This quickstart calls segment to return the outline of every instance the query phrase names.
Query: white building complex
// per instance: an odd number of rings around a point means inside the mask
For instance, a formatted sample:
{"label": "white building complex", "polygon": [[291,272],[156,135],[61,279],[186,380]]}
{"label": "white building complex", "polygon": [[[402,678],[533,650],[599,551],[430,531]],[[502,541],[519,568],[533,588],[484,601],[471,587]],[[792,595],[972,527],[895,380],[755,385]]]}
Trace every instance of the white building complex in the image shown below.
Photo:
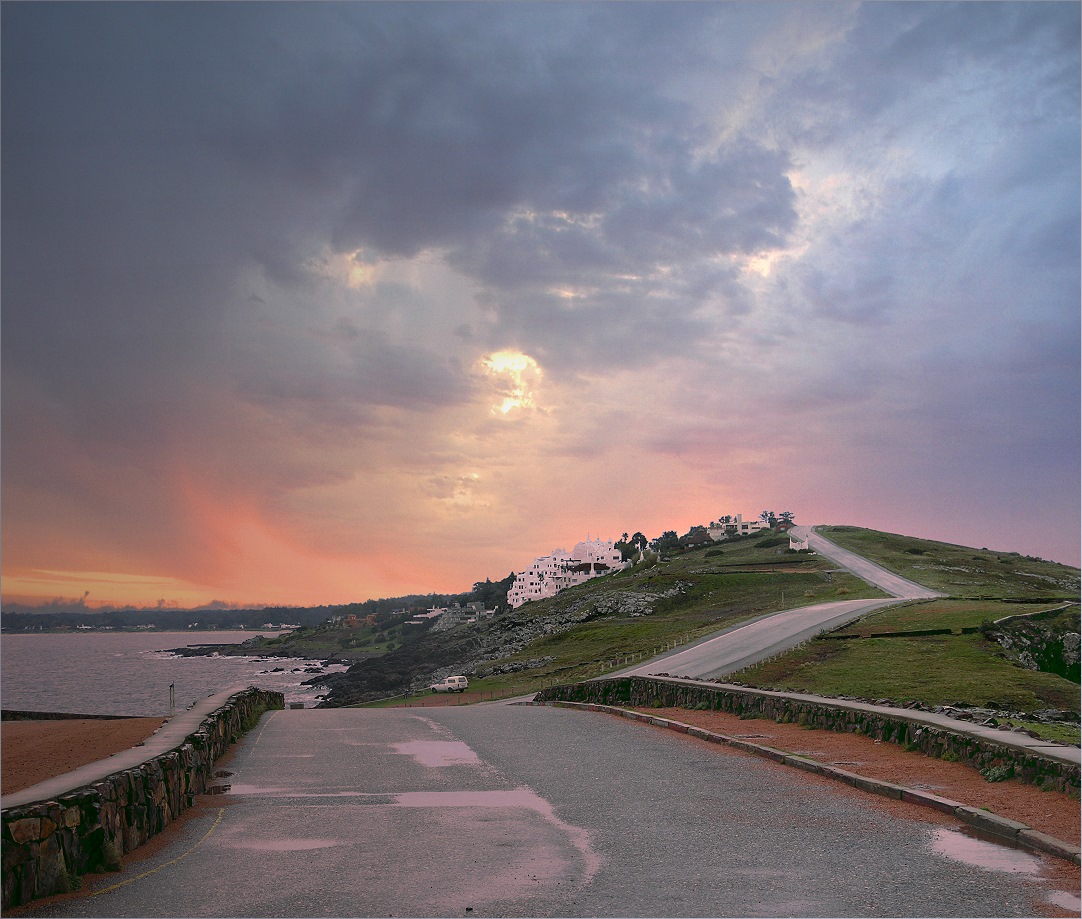
{"label": "white building complex", "polygon": [[531,566],[524,571],[516,573],[515,581],[508,593],[508,602],[511,608],[516,608],[524,603],[554,596],[562,590],[603,574],[624,568],[627,564],[613,541],[589,540],[576,544],[571,554],[559,548],[547,556],[535,559]]}

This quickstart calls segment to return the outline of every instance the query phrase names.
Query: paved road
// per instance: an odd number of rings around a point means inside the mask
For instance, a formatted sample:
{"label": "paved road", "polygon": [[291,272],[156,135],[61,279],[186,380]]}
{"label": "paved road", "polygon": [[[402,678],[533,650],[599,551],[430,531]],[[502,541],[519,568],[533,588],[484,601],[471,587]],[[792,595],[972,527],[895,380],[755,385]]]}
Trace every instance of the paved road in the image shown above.
{"label": "paved road", "polygon": [[[899,600],[840,601],[780,611],[726,630],[708,639],[675,650],[669,654],[605,676],[646,676],[662,673],[695,679],[717,679],[792,648],[821,632],[831,630]],[[808,536],[810,547],[871,584],[899,599],[926,599],[943,595],[894,574],[870,561],[837,546],[808,527],[796,527],[796,533]]]}
{"label": "paved road", "polygon": [[808,536],[810,548],[820,554],[831,559],[864,580],[897,597],[904,599],[929,599],[946,596],[942,593],[925,587],[902,577],[848,550],[842,548],[815,531],[813,527],[795,527],[796,531]]}
{"label": "paved road", "polygon": [[[232,788],[179,830],[165,850],[95,884],[123,887],[29,910],[39,916],[870,916],[1033,916],[1054,892],[1042,882],[1038,858],[967,839],[930,815],[892,816],[879,799],[770,762],[602,714],[541,707],[489,705],[425,710],[310,710],[274,712],[241,741],[230,763]],[[983,868],[958,860],[970,848]]]}
{"label": "paved road", "polygon": [[897,600],[871,599],[834,602],[781,611],[726,630],[710,638],[639,665],[603,677],[639,675],[646,676],[661,673],[697,679],[715,679],[737,671],[795,646],[819,633],[842,625]]}

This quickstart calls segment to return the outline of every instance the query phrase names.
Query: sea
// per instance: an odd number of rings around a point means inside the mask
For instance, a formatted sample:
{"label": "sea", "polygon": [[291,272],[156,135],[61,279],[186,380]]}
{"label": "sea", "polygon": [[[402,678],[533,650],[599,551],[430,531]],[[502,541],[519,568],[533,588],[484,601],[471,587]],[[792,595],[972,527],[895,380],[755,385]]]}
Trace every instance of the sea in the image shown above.
{"label": "sea", "polygon": [[345,670],[344,665],[285,658],[214,656],[181,657],[168,651],[188,645],[235,644],[259,634],[271,637],[274,632],[216,631],[146,632],[4,633],[0,638],[0,704],[5,710],[139,716],[169,716],[171,702],[177,712],[208,696],[230,687],[251,685],[284,693],[287,705],[297,703],[313,708],[326,690],[302,684],[317,675]]}

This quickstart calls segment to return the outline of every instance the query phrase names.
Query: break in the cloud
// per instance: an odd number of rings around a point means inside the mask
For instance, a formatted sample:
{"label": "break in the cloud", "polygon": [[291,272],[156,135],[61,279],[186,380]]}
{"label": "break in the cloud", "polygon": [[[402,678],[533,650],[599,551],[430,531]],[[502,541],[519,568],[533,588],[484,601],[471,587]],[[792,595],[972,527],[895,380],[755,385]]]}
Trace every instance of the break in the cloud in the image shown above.
{"label": "break in the cloud", "polygon": [[30,4],[3,6],[3,565],[5,597],[82,597],[84,602],[336,602],[417,590],[460,589],[586,535],[682,528],[727,513],[790,509],[804,522],[847,522],[1079,561],[1079,10],[1076,4]]}

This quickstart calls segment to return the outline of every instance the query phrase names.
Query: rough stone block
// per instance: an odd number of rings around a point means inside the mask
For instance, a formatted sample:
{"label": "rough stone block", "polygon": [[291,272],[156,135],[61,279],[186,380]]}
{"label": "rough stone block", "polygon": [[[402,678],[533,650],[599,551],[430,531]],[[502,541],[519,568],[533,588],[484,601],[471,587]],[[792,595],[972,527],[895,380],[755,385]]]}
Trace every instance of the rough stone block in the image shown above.
{"label": "rough stone block", "polygon": [[8,827],[12,840],[20,845],[38,841],[41,837],[41,818],[35,817],[29,817],[8,822]]}

